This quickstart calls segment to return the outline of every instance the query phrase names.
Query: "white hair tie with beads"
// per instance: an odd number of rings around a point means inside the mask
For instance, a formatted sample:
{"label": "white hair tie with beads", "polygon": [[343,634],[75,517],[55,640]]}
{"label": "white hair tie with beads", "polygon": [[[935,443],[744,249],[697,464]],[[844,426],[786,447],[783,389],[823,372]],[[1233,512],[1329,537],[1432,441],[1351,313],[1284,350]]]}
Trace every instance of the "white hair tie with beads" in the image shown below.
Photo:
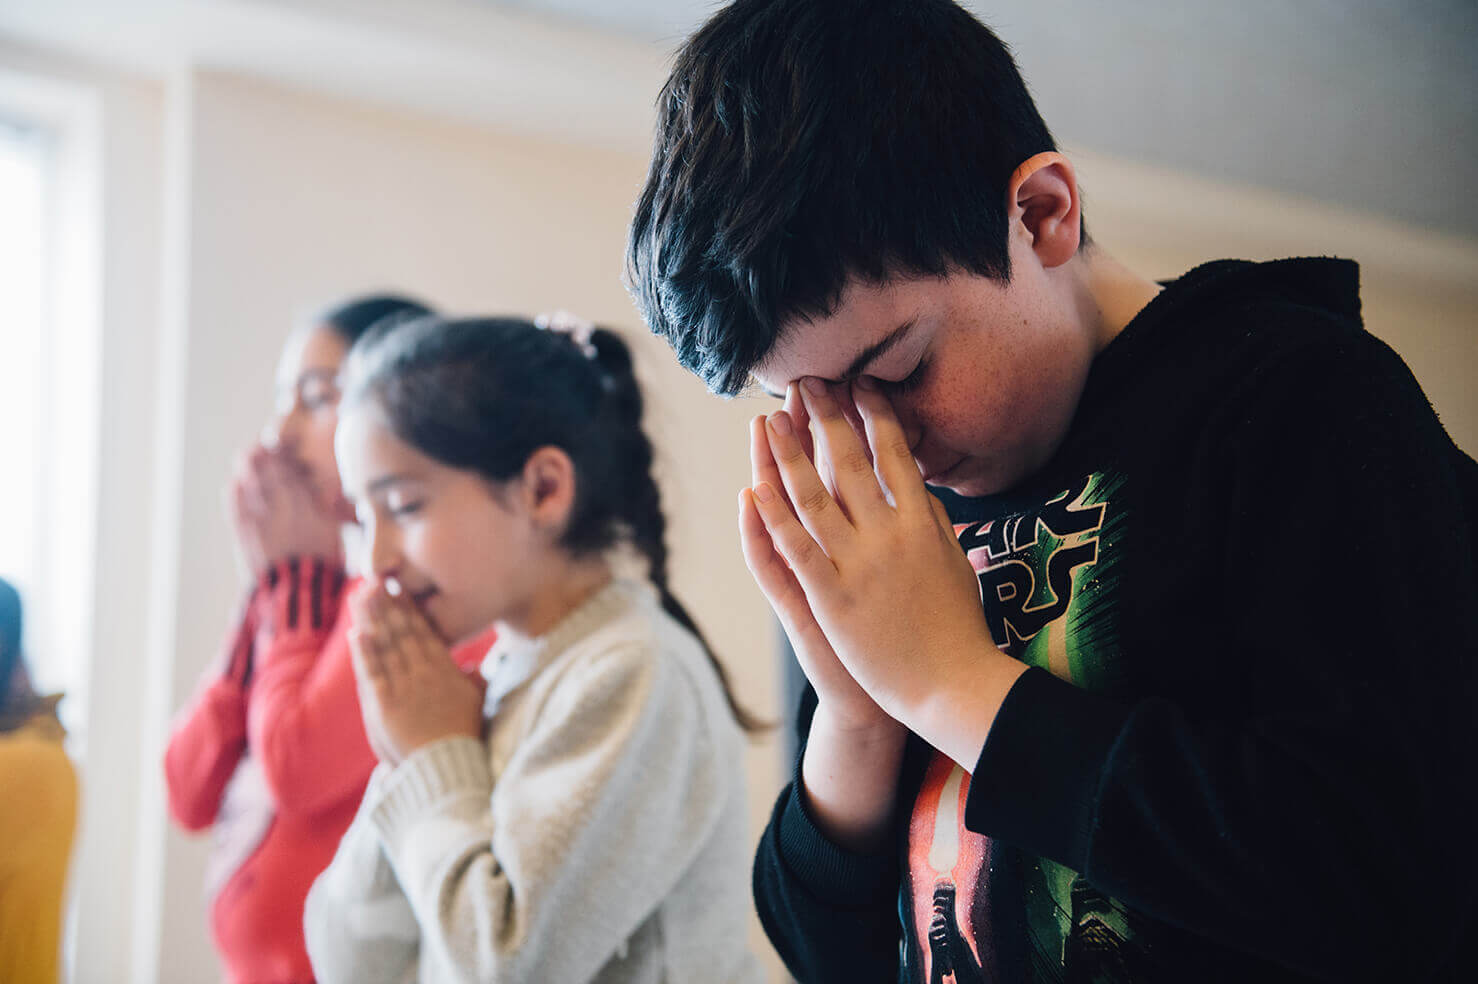
{"label": "white hair tie with beads", "polygon": [[597,354],[591,338],[597,326],[591,322],[563,309],[539,314],[534,319],[535,325],[542,329],[565,335],[573,340],[587,357],[594,358]]}

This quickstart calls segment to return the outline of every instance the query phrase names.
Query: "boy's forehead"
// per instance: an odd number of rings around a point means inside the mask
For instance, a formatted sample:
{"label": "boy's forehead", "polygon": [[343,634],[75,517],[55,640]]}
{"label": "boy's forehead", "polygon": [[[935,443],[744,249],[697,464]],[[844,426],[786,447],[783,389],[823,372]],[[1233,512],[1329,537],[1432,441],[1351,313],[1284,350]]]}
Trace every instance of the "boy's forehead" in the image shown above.
{"label": "boy's forehead", "polygon": [[795,316],[783,323],[775,344],[750,374],[765,391],[782,396],[788,384],[808,375],[837,380],[856,374],[870,355],[878,355],[906,336],[918,319],[919,288],[894,281],[876,284],[851,281],[831,311],[807,317]]}
{"label": "boy's forehead", "polygon": [[831,322],[798,320],[794,325],[787,325],[770,351],[751,373],[752,378],[769,394],[783,396],[788,385],[804,377],[839,378],[845,366],[851,361],[846,352],[858,346],[840,326]]}
{"label": "boy's forehead", "polygon": [[[839,349],[844,340],[835,338],[835,327],[826,322],[796,318],[783,325],[774,345],[751,373],[755,381],[765,390],[773,395],[783,395],[788,384],[806,375],[823,375],[826,369],[815,365],[818,355],[824,359],[828,347]],[[839,351],[834,358],[840,358]]]}

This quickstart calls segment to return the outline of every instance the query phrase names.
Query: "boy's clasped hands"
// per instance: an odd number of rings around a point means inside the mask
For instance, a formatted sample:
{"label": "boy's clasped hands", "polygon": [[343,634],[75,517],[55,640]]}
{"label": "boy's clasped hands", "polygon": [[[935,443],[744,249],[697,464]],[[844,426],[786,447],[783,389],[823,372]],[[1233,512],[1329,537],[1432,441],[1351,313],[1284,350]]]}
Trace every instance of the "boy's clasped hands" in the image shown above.
{"label": "boy's clasped hands", "polygon": [[925,488],[903,428],[887,396],[869,376],[831,384],[810,376],[788,387],[784,411],[755,418],[751,425],[752,487],[741,492],[739,526],[746,564],[781,621],[805,673],[830,713],[861,729],[891,717],[969,770],[974,766],[999,706],[1025,665],[999,652],[990,634],[981,608],[978,580],[958,542],[942,504]]}

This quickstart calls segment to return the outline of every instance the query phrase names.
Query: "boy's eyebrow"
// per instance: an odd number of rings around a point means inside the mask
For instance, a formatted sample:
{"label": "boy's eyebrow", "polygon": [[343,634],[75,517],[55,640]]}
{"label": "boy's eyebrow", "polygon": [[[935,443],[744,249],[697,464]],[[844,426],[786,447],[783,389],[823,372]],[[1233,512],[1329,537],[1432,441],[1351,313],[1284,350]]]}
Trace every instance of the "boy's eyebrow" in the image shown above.
{"label": "boy's eyebrow", "polygon": [[[862,374],[872,362],[900,343],[915,326],[917,319],[911,318],[900,325],[885,337],[865,349],[852,362],[838,379],[829,381],[838,382],[849,380]],[[786,394],[774,392],[759,382],[760,389],[770,397],[783,400]]]}
{"label": "boy's eyebrow", "polygon": [[845,381],[862,374],[873,361],[897,345],[916,324],[916,319],[910,318],[882,339],[865,349],[848,367],[838,381]]}

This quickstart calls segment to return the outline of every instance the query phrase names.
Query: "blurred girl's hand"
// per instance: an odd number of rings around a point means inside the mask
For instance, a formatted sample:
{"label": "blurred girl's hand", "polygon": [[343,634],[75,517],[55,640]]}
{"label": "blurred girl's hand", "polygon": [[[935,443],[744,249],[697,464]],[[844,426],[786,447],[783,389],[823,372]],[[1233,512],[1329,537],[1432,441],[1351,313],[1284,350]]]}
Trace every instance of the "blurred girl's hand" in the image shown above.
{"label": "blurred girl's hand", "polygon": [[333,509],[320,501],[305,470],[280,451],[269,450],[258,443],[241,458],[231,484],[230,509],[232,523],[243,559],[254,575],[292,556],[341,559],[343,550],[339,526],[341,521]]}
{"label": "blurred girl's hand", "polygon": [[377,757],[393,767],[424,745],[453,736],[481,737],[483,695],[477,684],[457,667],[447,646],[420,611],[407,598],[390,596],[383,584],[373,584],[349,599],[353,620],[349,639],[366,733]]}

